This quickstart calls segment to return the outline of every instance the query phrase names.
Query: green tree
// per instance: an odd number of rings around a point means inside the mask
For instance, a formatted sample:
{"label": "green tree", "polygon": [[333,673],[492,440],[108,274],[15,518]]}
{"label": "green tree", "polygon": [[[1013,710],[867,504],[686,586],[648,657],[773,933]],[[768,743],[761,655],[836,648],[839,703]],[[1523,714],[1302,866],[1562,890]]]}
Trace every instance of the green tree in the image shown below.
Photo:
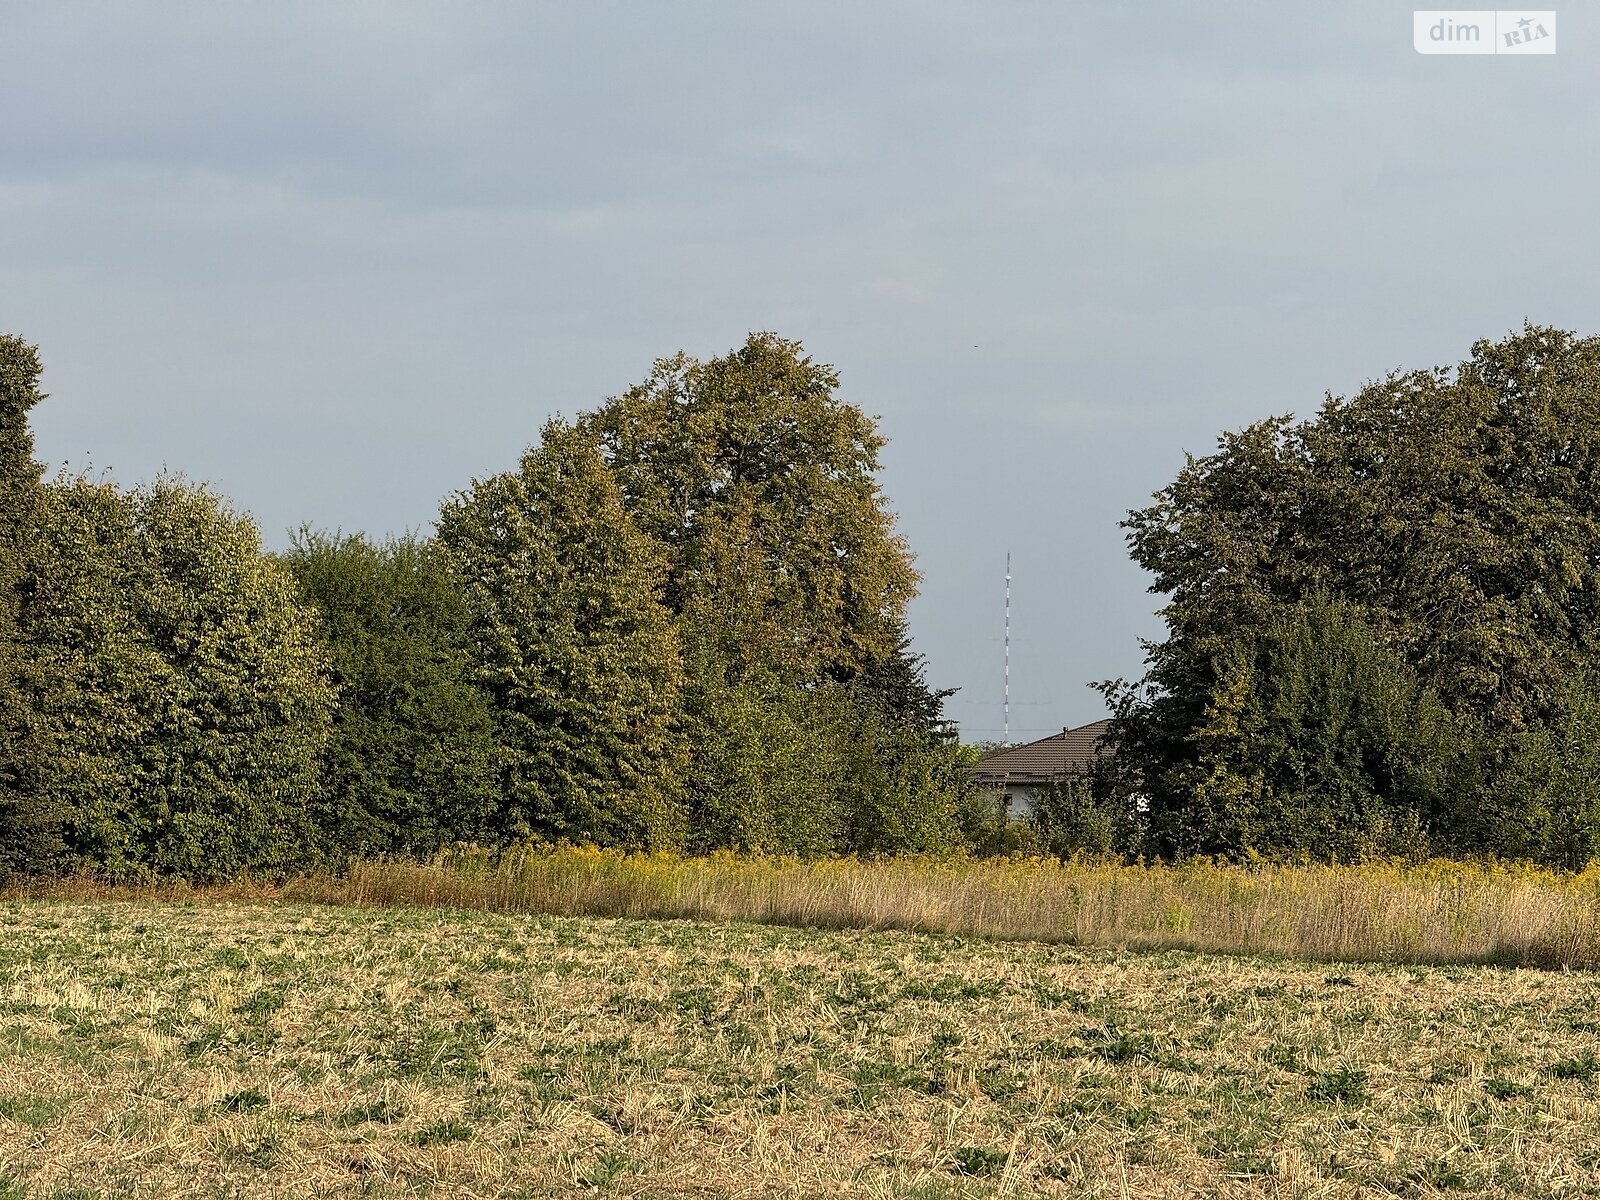
{"label": "green tree", "polygon": [[682,662],[671,618],[658,599],[664,571],[656,545],[638,530],[623,503],[615,479],[592,444],[569,427],[553,421],[544,427],[541,443],[523,456],[519,470],[481,480],[443,506],[437,532],[464,584],[478,663],[477,680],[494,700],[508,761],[504,775],[505,835],[644,847],[677,844],[683,835],[680,789],[682,758]]}
{"label": "green tree", "polygon": [[935,689],[927,682],[925,657],[914,651],[905,621],[902,617],[894,623],[893,646],[887,655],[878,655],[862,669],[856,680],[863,693],[872,697],[879,711],[890,724],[901,730],[918,735],[918,739],[932,746],[947,746],[955,737],[944,716],[944,703],[957,689]]}
{"label": "green tree", "polygon": [[125,493],[109,483],[70,478],[43,487],[21,629],[38,664],[32,705],[43,717],[44,751],[53,768],[40,782],[43,804],[67,813],[67,840],[77,865],[102,869],[117,878],[167,873],[201,881],[302,865],[315,858],[309,815],[333,700],[314,615],[300,603],[292,578],[261,552],[258,532],[212,493],[166,476],[148,487]]}
{"label": "green tree", "polygon": [[471,618],[461,584],[436,543],[409,537],[375,545],[361,537],[301,530],[283,560],[320,616],[339,698],[316,811],[323,850],[344,857],[391,853],[426,855],[451,842],[490,840],[497,832],[500,760],[493,709],[487,693],[475,684]]}
{"label": "green tree", "polygon": [[1126,851],[1126,834],[1113,808],[1097,795],[1093,779],[1086,775],[1074,775],[1054,782],[1035,793],[1027,819],[1044,851],[1064,860],[1075,855],[1105,856]]}
{"label": "green tree", "polygon": [[837,398],[838,373],[806,357],[800,344],[763,332],[724,357],[701,362],[684,355],[658,361],[650,378],[583,419],[579,428],[598,445],[638,528],[663,548],[668,567],[664,599],[680,615],[708,596],[696,619],[714,619],[732,589],[744,586],[759,590],[759,600],[740,596],[737,617],[743,631],[762,635],[729,652],[804,677],[848,678],[894,655],[904,633],[903,613],[918,579],[876,480],[884,440],[864,411]]}
{"label": "green tree", "polygon": [[41,368],[35,347],[15,337],[0,334],[0,878],[13,872],[46,870],[55,863],[63,852],[60,831],[64,813],[49,806],[37,779],[44,764],[29,700],[29,662],[19,629],[19,611],[26,575],[25,557],[34,538],[41,468],[35,460],[27,414],[43,397],[37,385]]}
{"label": "green tree", "polygon": [[[614,716],[586,697],[587,632],[570,632],[564,592],[656,597],[622,657],[639,664],[656,653],[661,679],[631,671],[645,692],[636,699],[606,683],[595,689],[628,705],[671,709],[672,748],[645,754],[681,822],[671,837],[699,849],[727,846],[790,853],[946,848],[959,839],[962,775],[944,735],[941,693],[930,689],[906,635],[904,609],[918,579],[876,480],[883,441],[867,414],[837,398],[838,374],[775,334],[755,334],[728,355],[703,362],[681,355],[658,362],[648,380],[569,425],[552,426],[516,473],[482,482],[444,511],[439,530],[467,580],[496,705],[520,730],[507,736],[528,765],[511,833],[638,843],[661,823],[648,813],[616,824],[605,814],[627,812],[605,775],[606,763],[623,762]],[[607,547],[606,570],[570,571],[568,545]],[[623,564],[647,562],[651,583],[626,580]],[[527,668],[539,684],[512,681]]]}
{"label": "green tree", "polygon": [[737,686],[699,680],[693,694],[692,752],[685,777],[689,817],[689,848],[702,852],[720,848],[811,857],[840,853],[848,848],[849,815],[845,794],[851,764],[846,739],[847,715],[841,685],[828,682],[809,688],[793,688],[772,677],[746,677]]}
{"label": "green tree", "polygon": [[[867,414],[837,398],[838,373],[806,356],[799,344],[761,332],[724,357],[703,362],[681,355],[658,362],[650,378],[581,420],[577,428],[599,448],[639,529],[660,545],[667,568],[664,593],[686,651],[685,711],[695,754],[687,791],[696,843],[796,853],[944,846],[952,840],[959,773],[943,740],[942,693],[930,690],[905,634],[904,610],[918,579],[876,479],[884,440]],[[863,758],[864,745],[884,757]]]}
{"label": "green tree", "polygon": [[966,847],[963,824],[968,803],[965,760],[953,740],[917,722],[895,705],[896,696],[876,690],[868,680],[858,680],[847,688],[842,742],[849,752],[844,807],[849,819],[844,848],[859,854],[942,853]]}
{"label": "green tree", "polygon": [[[1483,788],[1493,788],[1523,733],[1540,728],[1558,710],[1568,676],[1592,658],[1600,633],[1600,341],[1530,325],[1500,342],[1481,341],[1459,367],[1391,374],[1348,399],[1330,398],[1311,421],[1272,418],[1223,437],[1216,455],[1190,459],[1176,480],[1125,522],[1134,559],[1155,575],[1153,590],[1167,594],[1168,636],[1148,648],[1146,678],[1136,685],[1112,685],[1120,761],[1151,795],[1152,816],[1187,811],[1190,830],[1225,827],[1223,809],[1248,804],[1249,776],[1201,769],[1217,740],[1235,738],[1233,704],[1257,692],[1247,642],[1285,612],[1320,595],[1352,607],[1463,729],[1474,729]],[[1436,826],[1434,835],[1459,845],[1458,830]],[[1172,832],[1167,851],[1184,848]]]}
{"label": "green tree", "polygon": [[695,695],[694,752],[687,777],[692,848],[704,850],[726,847],[765,853],[813,856],[844,853],[876,854],[953,851],[964,845],[965,764],[956,745],[931,739],[886,711],[879,696],[861,686],[826,680],[795,688],[775,676],[746,676],[737,685],[701,682]]}

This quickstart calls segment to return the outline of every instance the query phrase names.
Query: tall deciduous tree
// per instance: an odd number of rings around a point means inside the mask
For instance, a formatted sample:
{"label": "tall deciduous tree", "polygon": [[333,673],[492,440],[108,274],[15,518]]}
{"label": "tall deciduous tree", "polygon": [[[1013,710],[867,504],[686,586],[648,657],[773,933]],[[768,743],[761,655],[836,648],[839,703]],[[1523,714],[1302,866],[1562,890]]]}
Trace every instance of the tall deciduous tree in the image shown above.
{"label": "tall deciduous tree", "polygon": [[79,863],[122,877],[167,873],[202,880],[303,865],[317,858],[310,815],[333,702],[323,644],[288,572],[263,554],[256,527],[208,491],[168,476],[145,488],[125,493],[109,483],[70,479],[43,486],[22,627],[38,666],[33,704],[42,717],[46,757],[56,767],[43,782],[45,798],[68,812],[68,842]]}
{"label": "tall deciduous tree", "polygon": [[833,368],[810,360],[797,343],[763,332],[724,357],[702,362],[681,354],[658,362],[650,378],[583,419],[580,428],[598,444],[638,528],[664,548],[668,566],[666,600],[680,614],[705,596],[729,597],[731,563],[760,595],[758,606],[741,602],[737,619],[757,637],[736,654],[808,676],[848,677],[896,653],[905,608],[918,580],[876,480],[883,440],[864,411],[837,398],[838,377]]}
{"label": "tall deciduous tree", "polygon": [[0,334],[0,876],[15,871],[37,871],[53,866],[61,851],[60,829],[63,813],[47,805],[38,778],[45,765],[35,735],[26,679],[30,664],[19,627],[19,611],[26,573],[25,557],[34,537],[41,469],[35,460],[27,415],[43,397],[38,386],[40,366],[36,348],[16,337]]}
{"label": "tall deciduous tree", "polygon": [[589,441],[569,427],[552,421],[515,471],[479,481],[443,506],[437,532],[464,584],[479,661],[478,680],[494,699],[509,760],[505,775],[506,834],[640,847],[677,844],[684,837],[680,799],[682,662],[670,615],[658,600],[665,571],[656,544],[638,530],[603,459]]}
{"label": "tall deciduous tree", "polygon": [[[1600,339],[1580,339],[1558,330],[1531,326],[1499,342],[1480,341],[1459,367],[1393,374],[1347,399],[1330,398],[1309,422],[1276,417],[1223,437],[1217,454],[1190,459],[1176,480],[1125,522],[1134,559],[1156,576],[1152,590],[1168,594],[1166,639],[1150,646],[1144,683],[1114,689],[1122,761],[1149,795],[1153,819],[1182,826],[1211,803],[1195,781],[1216,717],[1238,688],[1239,640],[1258,638],[1284,611],[1322,596],[1347,606],[1474,738],[1489,789],[1523,734],[1559,717],[1569,694],[1566,681],[1600,651]],[[1460,813],[1436,816],[1435,836],[1448,846],[1470,822]]]}
{"label": "tall deciduous tree", "polygon": [[838,373],[806,356],[800,344],[763,332],[723,357],[703,362],[681,354],[658,362],[649,378],[579,421],[578,430],[599,448],[638,527],[660,546],[668,569],[664,593],[685,646],[688,679],[685,702],[695,753],[687,787],[696,844],[806,853],[859,849],[932,849],[955,840],[955,766],[940,738],[943,694],[931,690],[905,635],[904,610],[918,579],[877,480],[882,439],[868,414],[838,398]]}

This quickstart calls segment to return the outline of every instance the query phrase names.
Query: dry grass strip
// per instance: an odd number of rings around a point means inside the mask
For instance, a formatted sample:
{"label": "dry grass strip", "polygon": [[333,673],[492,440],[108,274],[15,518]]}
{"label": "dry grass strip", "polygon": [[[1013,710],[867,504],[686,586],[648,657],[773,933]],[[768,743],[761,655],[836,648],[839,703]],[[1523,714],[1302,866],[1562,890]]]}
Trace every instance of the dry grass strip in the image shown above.
{"label": "dry grass strip", "polygon": [[1282,955],[1317,960],[1592,968],[1600,964],[1600,869],[1565,875],[1533,868],[1437,862],[1418,866],[1144,866],[1038,859],[995,861],[917,859],[804,861],[719,854],[699,859],[578,849],[533,848],[496,854],[465,848],[429,862],[379,861],[356,863],[343,874],[307,877],[275,885],[244,883],[195,890],[179,885],[113,889],[80,879],[13,889],[11,896],[306,901],[362,906],[418,905],[571,916],[616,916],[750,922],[824,929],[880,929],[1107,947]]}

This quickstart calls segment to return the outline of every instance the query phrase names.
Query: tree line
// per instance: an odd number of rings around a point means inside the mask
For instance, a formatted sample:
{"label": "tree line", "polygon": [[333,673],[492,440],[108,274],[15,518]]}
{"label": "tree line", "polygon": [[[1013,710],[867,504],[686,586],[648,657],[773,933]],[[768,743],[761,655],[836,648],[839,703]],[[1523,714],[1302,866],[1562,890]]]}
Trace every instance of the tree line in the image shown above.
{"label": "tree line", "polygon": [[1195,856],[1349,861],[1380,856],[1497,856],[1579,868],[1600,856],[1600,340],[1531,325],[1450,367],[1394,373],[1300,421],[1279,415],[1227,434],[1124,522],[1132,555],[1165,599],[1166,638],[1148,644],[1144,678],[1101,684],[1112,711],[1109,754],[1094,773],[1040,797],[1030,826],[1008,826],[964,781],[970,754],[952,742],[904,620],[918,577],[877,482],[882,439],[868,415],[837,397],[838,375],[777,335],[759,334],[720,359],[664,358],[643,382],[574,419],[549,421],[514,470],[476,480],[442,503],[433,534],[382,540],[302,528],[284,554],[265,553],[256,527],[215,492],[171,475],[131,490],[91,477],[44,477],[27,431],[41,370],[33,346],[0,337],[0,873],[91,871],[116,879],[293,871],[379,854],[425,855],[447,844],[562,841],[700,853],[721,848],[806,855],[1039,849],[1171,860]]}
{"label": "tree line", "polygon": [[937,852],[973,845],[988,819],[963,786],[962,753],[943,732],[942,702],[909,644],[904,615],[918,578],[877,482],[882,439],[868,415],[837,397],[838,376],[791,341],[760,333],[721,359],[665,358],[645,381],[573,420],[551,420],[514,470],[476,480],[442,503],[434,534],[383,540],[302,528],[285,554],[265,553],[256,526],[214,491],[170,475],[133,490],[91,477],[46,478],[34,456],[27,416],[42,397],[36,348],[11,336],[0,345],[0,873],[95,872],[118,880],[173,875],[195,879],[302,869],[377,854],[425,854],[453,842],[572,841],[641,849],[740,850],[795,854]]}

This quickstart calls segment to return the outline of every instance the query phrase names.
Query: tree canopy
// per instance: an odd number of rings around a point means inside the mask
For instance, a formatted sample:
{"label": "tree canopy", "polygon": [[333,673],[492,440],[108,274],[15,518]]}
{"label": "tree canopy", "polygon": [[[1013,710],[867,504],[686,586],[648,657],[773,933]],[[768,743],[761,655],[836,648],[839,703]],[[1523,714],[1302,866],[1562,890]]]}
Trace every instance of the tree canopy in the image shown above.
{"label": "tree canopy", "polygon": [[656,545],[636,528],[610,471],[594,447],[573,428],[554,421],[544,427],[541,443],[523,456],[519,470],[482,480],[443,506],[437,534],[462,581],[478,655],[477,680],[493,698],[510,758],[502,781],[506,834],[639,847],[677,844],[683,833],[679,798],[682,666],[676,630],[658,599],[664,572]]}
{"label": "tree canopy", "polygon": [[120,878],[169,873],[201,880],[306,865],[320,858],[311,817],[333,702],[323,642],[288,573],[262,553],[257,529],[213,494],[171,476],[126,492],[108,482],[69,478],[44,485],[21,622],[29,651],[37,662],[30,705],[41,723],[45,769],[33,783],[65,815],[67,847],[78,867],[94,866]]}
{"label": "tree canopy", "polygon": [[650,377],[582,419],[578,428],[598,446],[639,529],[662,547],[668,569],[664,598],[675,612],[685,612],[710,595],[738,628],[736,659],[766,662],[797,673],[849,675],[894,655],[905,608],[918,579],[877,483],[878,454],[885,443],[870,416],[835,396],[839,381],[834,368],[813,362],[798,344],[771,334],[756,334],[726,356],[701,363],[683,354],[658,361]]}
{"label": "tree canopy", "polygon": [[497,838],[501,760],[492,699],[477,683],[471,612],[462,585],[437,542],[409,536],[375,544],[361,536],[300,530],[283,560],[318,614],[331,657],[332,677],[339,698],[316,806],[324,851],[337,858],[396,853],[427,855],[454,841],[492,841]]}
{"label": "tree canopy", "polygon": [[[1532,735],[1561,719],[1570,702],[1569,678],[1594,660],[1600,634],[1600,342],[1532,325],[1500,342],[1479,341],[1459,367],[1394,373],[1347,398],[1330,397],[1310,420],[1274,417],[1223,436],[1216,454],[1189,459],[1175,481],[1124,522],[1134,559],[1156,577],[1152,589],[1166,594],[1167,638],[1149,645],[1145,680],[1111,687],[1125,772],[1148,795],[1157,851],[1257,849],[1232,816],[1240,782],[1218,783],[1207,762],[1248,760],[1256,729],[1222,719],[1228,711],[1295,711],[1333,737],[1393,721],[1439,742],[1422,756],[1455,763],[1452,808],[1430,807],[1364,753],[1318,766],[1319,783],[1259,780],[1279,805],[1312,803],[1339,779],[1349,797],[1370,788],[1415,816],[1437,848],[1494,851],[1500,825],[1476,818]],[[1347,675],[1287,694],[1287,679],[1318,656]],[[1403,692],[1434,715],[1379,716]],[[1325,739],[1302,740],[1301,764],[1329,750]],[[1262,670],[1263,641],[1278,641],[1277,668]],[[1312,658],[1292,647],[1305,636],[1325,641]],[[1338,687],[1348,710],[1342,716],[1327,708]],[[1301,620],[1300,633],[1285,641],[1284,620]],[[1308,848],[1323,853],[1333,843],[1315,838]]]}
{"label": "tree canopy", "polygon": [[63,814],[49,805],[36,783],[43,755],[36,737],[36,715],[29,701],[27,676],[32,666],[20,633],[19,616],[26,572],[25,558],[35,533],[41,469],[35,458],[27,414],[43,397],[39,389],[40,364],[36,348],[16,337],[0,334],[0,878],[11,871],[42,868],[58,860],[63,848],[59,835]]}
{"label": "tree canopy", "polygon": [[383,541],[302,529],[284,555],[265,554],[254,525],[211,491],[173,476],[127,491],[104,479],[40,478],[25,418],[39,397],[37,356],[15,338],[0,343],[0,845],[0,871],[89,870],[116,878],[280,872],[389,852],[424,856],[451,842],[571,841],[632,848],[741,849],[807,855],[949,850],[968,844],[974,816],[936,692],[908,638],[904,611],[918,578],[877,479],[882,438],[872,418],[839,397],[837,372],[775,334],[756,334],[721,358],[660,360],[645,381],[571,421],[550,421],[514,469],[477,480],[442,504],[434,536]]}
{"label": "tree canopy", "polygon": [[838,372],[807,357],[799,343],[759,332],[725,356],[702,362],[682,354],[658,361],[648,379],[579,419],[575,429],[597,447],[637,528],[657,544],[667,569],[661,597],[676,623],[685,663],[684,721],[695,754],[685,781],[695,843],[791,852],[942,848],[957,843],[958,769],[940,738],[943,694],[932,691],[905,634],[904,611],[919,579],[877,479],[884,440],[870,416],[838,396]]}

